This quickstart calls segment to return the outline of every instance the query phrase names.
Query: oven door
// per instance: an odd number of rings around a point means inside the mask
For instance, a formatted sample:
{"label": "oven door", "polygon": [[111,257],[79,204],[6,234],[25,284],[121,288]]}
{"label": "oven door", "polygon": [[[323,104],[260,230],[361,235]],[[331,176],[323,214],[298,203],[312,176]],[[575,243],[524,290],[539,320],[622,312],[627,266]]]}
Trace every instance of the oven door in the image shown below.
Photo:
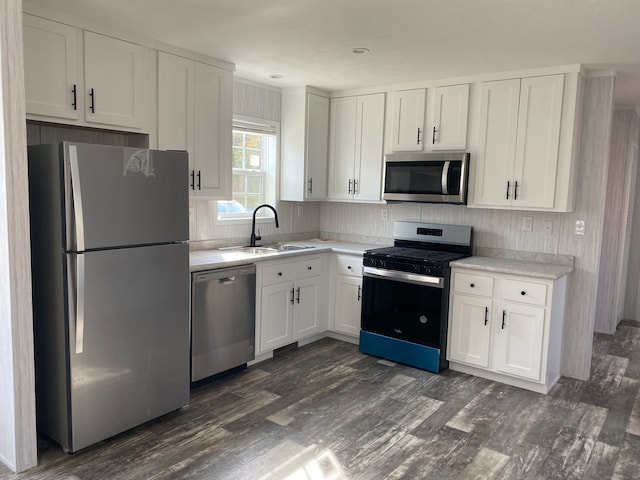
{"label": "oven door", "polygon": [[446,320],[448,300],[446,293],[448,282],[448,275],[441,277],[433,277],[368,267],[363,267],[363,287],[361,321],[362,330],[440,349],[444,349],[446,342]]}

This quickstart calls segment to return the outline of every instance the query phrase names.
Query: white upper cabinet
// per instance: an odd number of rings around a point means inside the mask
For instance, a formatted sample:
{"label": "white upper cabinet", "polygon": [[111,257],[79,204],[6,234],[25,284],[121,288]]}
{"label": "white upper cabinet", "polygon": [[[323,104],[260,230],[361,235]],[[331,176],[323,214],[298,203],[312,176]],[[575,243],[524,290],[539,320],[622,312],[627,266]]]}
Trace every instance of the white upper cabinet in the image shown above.
{"label": "white upper cabinet", "polygon": [[189,154],[190,175],[188,180],[190,190],[193,196],[224,199],[230,195],[231,183],[232,73],[226,70],[163,52],[158,52],[158,148],[164,149],[186,150]]}
{"label": "white upper cabinet", "polygon": [[289,201],[322,200],[326,199],[327,193],[327,173],[329,122],[329,98],[309,92],[305,89],[294,91],[282,91],[281,131],[281,199]]}
{"label": "white upper cabinet", "polygon": [[471,206],[530,210],[569,211],[573,209],[575,174],[575,140],[577,133],[576,105],[579,80],[577,74],[570,77],[560,74],[519,79],[485,82],[481,86],[481,96],[479,142],[474,177],[471,181],[473,192]]}
{"label": "white upper cabinet", "polygon": [[85,31],[84,36],[85,105],[86,122],[137,128],[142,128],[146,117],[145,87],[147,83],[146,74],[146,63],[147,49],[141,46],[113,38]]}
{"label": "white upper cabinet", "polygon": [[83,89],[80,75],[79,52],[79,31],[73,27],[26,14],[23,16],[24,24],[23,36],[24,42],[24,64],[27,113],[78,121],[82,107]]}
{"label": "white upper cabinet", "polygon": [[393,98],[392,139],[391,151],[423,151],[425,132],[424,133],[425,113],[425,88],[421,89],[396,91]]}
{"label": "white upper cabinet", "polygon": [[467,143],[467,130],[469,95],[469,84],[463,84],[459,85],[435,87],[433,125],[431,135],[431,150],[462,150],[466,149]]}
{"label": "white upper cabinet", "polygon": [[328,197],[332,200],[343,200],[359,202],[379,201],[381,197],[381,185],[383,150],[385,94],[381,93],[354,97],[344,97],[331,100],[330,119],[329,178]]}
{"label": "white upper cabinet", "polygon": [[26,111],[29,119],[86,126],[134,131],[146,131],[149,106],[146,101],[148,57],[149,50],[145,47],[106,36],[78,29],[74,27],[24,13],[24,32]]}

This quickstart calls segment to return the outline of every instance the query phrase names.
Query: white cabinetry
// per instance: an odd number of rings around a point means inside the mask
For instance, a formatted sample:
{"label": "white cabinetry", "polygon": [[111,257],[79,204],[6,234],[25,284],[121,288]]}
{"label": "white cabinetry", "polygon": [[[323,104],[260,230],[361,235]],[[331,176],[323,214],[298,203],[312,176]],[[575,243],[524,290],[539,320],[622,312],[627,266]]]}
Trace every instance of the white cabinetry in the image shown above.
{"label": "white cabinetry", "polygon": [[475,169],[475,178],[471,181],[473,192],[470,206],[483,207],[557,211],[571,211],[573,206],[575,175],[575,139],[578,133],[576,107],[579,89],[577,74],[568,75],[558,74],[545,76],[487,82],[482,83],[479,128],[479,143]]}
{"label": "white cabinetry", "polygon": [[566,276],[553,280],[466,270],[454,267],[452,271],[452,283],[447,356],[451,369],[481,376],[543,393],[547,393],[560,376],[560,366],[562,330],[566,285]]}
{"label": "white cabinetry", "polygon": [[384,123],[385,93],[331,99],[330,116],[329,176],[328,199],[335,200],[362,202],[379,201],[381,197],[381,187]]}
{"label": "white cabinetry", "polygon": [[145,47],[109,37],[84,31],[84,57],[86,117],[86,122],[137,128],[141,128],[147,115],[145,96],[147,80],[146,71],[146,58],[148,51]]}
{"label": "white cabinetry", "polygon": [[326,274],[324,268],[325,256],[313,255],[296,260],[281,260],[257,263],[257,282],[256,331],[259,353],[264,353],[310,336],[324,332],[327,328]]}
{"label": "white cabinetry", "polygon": [[306,89],[286,90],[282,91],[281,138],[282,153],[281,158],[281,199],[289,201],[322,200],[326,199],[327,191],[327,173],[329,122],[329,98],[310,92]]}
{"label": "white cabinetry", "polygon": [[395,91],[393,99],[393,107],[392,130],[393,134],[391,147],[392,151],[422,151],[424,143],[425,104],[426,90],[422,89]]}
{"label": "white cabinetry", "polygon": [[188,150],[190,167],[189,188],[194,196],[216,199],[227,199],[231,193],[232,87],[232,73],[227,70],[163,52],[158,52],[158,148],[164,149]]}
{"label": "white cabinetry", "polygon": [[465,150],[467,143],[467,131],[468,115],[469,93],[469,84],[463,84],[459,85],[435,87],[433,126],[431,134],[431,150]]}
{"label": "white cabinetry", "polygon": [[333,313],[331,317],[331,330],[357,337],[360,331],[362,284],[362,256],[358,255],[335,254],[333,264]]}
{"label": "white cabinetry", "polygon": [[79,29],[31,15],[24,14],[24,25],[26,109],[29,119],[104,128],[114,128],[133,131],[143,131],[147,125],[148,109],[146,98],[147,71],[149,50],[145,47],[110,37]]}
{"label": "white cabinetry", "polygon": [[24,14],[23,18],[24,62],[26,105],[26,113],[77,121],[82,107],[82,85],[80,76],[79,47],[81,40],[81,32],[73,27],[30,15]]}

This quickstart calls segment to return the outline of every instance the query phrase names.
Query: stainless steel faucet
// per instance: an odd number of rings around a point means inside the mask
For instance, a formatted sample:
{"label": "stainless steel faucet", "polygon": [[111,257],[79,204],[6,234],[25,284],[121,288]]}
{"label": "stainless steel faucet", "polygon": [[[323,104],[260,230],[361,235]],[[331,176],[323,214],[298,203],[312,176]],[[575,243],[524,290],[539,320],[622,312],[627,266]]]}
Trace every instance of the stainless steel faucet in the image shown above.
{"label": "stainless steel faucet", "polygon": [[276,209],[272,206],[268,204],[262,204],[255,208],[252,218],[252,226],[250,240],[250,246],[256,246],[256,241],[261,240],[261,236],[255,234],[255,230],[256,214],[258,210],[264,207],[271,209],[273,211],[275,218],[275,224],[276,228],[279,228],[279,224]]}

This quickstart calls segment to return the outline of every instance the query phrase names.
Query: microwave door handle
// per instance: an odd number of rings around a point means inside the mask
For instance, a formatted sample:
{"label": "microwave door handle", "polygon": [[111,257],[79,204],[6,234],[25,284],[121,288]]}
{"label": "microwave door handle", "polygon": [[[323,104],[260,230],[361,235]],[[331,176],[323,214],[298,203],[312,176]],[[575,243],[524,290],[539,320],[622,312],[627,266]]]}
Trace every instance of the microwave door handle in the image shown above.
{"label": "microwave door handle", "polygon": [[443,166],[441,179],[442,195],[448,195],[448,187],[447,189],[448,181],[448,173],[450,165],[450,161],[445,161]]}

